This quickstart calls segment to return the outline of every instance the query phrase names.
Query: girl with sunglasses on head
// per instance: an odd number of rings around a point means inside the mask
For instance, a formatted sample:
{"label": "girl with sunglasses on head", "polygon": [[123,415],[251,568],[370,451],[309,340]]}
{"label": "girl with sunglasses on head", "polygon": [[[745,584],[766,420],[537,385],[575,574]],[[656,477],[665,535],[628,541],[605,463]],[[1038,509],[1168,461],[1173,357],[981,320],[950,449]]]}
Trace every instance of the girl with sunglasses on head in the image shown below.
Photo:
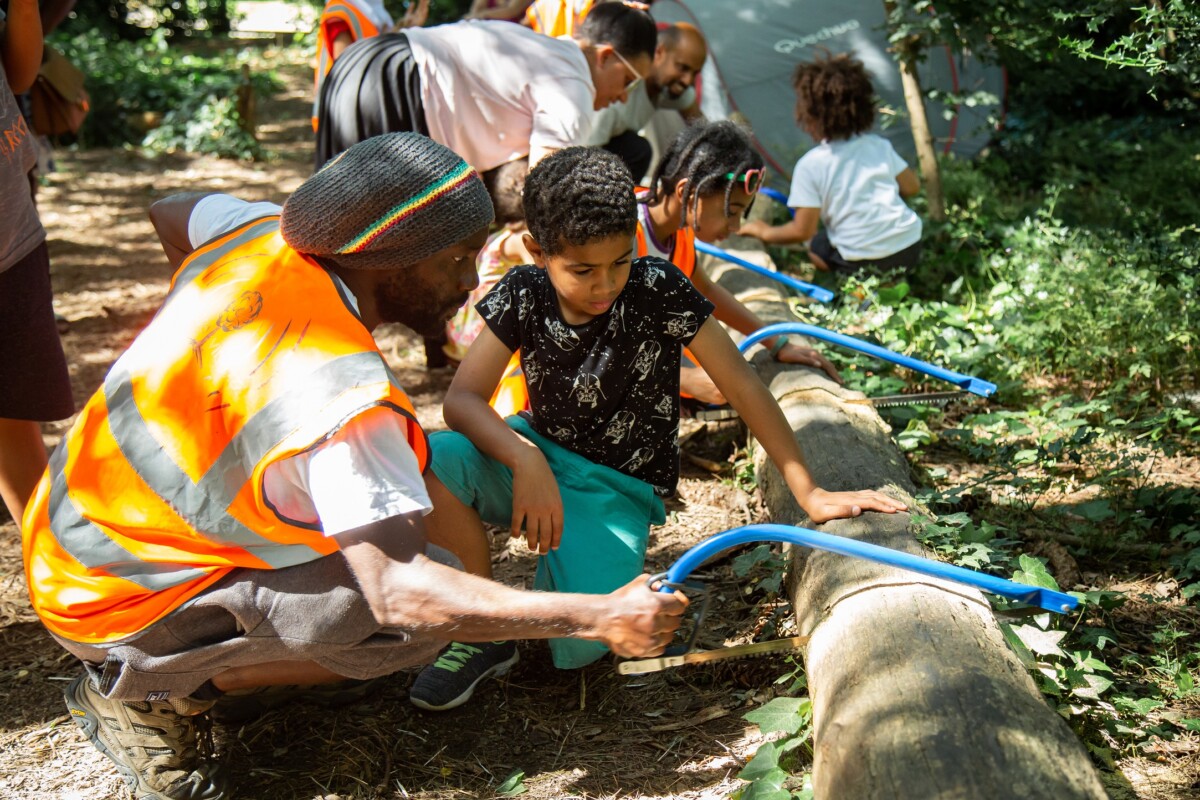
{"label": "girl with sunglasses on head", "polygon": [[[762,158],[753,148],[747,135],[735,123],[725,121],[693,125],[683,130],[665,152],[651,179],[649,189],[640,190],[636,256],[656,255],[674,263],[715,306],[715,318],[742,334],[749,335],[766,324],[725,289],[714,283],[696,263],[695,240],[718,242],[737,230],[766,175]],[[840,384],[841,380],[833,365],[814,350],[789,343],[786,336],[777,336],[762,342],[777,361],[808,365],[823,370]],[[685,364],[680,375],[683,394],[708,403],[725,403],[724,396],[701,368]]]}
{"label": "girl with sunglasses on head", "polygon": [[[819,269],[851,274],[864,270],[908,269],[916,264],[921,251],[922,221],[904,200],[920,191],[920,181],[886,139],[869,132],[875,119],[874,90],[864,64],[845,53],[800,63],[792,78],[797,97],[796,115],[799,125],[819,144],[803,155],[795,166],[788,203],[795,215],[789,222],[774,227],[758,220],[743,225],[739,233],[773,244],[808,243],[810,261]],[[825,226],[818,232],[818,221]]]}

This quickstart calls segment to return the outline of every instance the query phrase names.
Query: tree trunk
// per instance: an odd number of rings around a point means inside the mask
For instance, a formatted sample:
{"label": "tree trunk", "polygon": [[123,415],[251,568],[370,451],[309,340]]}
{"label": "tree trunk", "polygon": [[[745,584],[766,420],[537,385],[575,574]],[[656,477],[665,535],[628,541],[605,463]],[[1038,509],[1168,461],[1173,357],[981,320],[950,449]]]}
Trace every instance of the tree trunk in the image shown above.
{"label": "tree trunk", "polygon": [[[913,37],[893,47],[901,78],[902,85],[920,170],[926,195],[929,219],[940,222],[945,221],[945,206],[943,190],[932,134],[929,127],[917,65],[920,60],[917,40]],[[896,8],[894,0],[884,0],[885,9],[890,18]]]}
{"label": "tree trunk", "polygon": [[[821,800],[891,798],[1105,798],[1105,792],[1083,746],[1038,692],[1030,677],[1006,644],[985,599],[973,589],[834,554],[795,548],[791,555],[790,590],[800,633],[812,635],[804,658],[814,710],[814,789]],[[815,480],[826,489],[878,488],[907,499],[912,514],[871,514],[823,525],[824,531],[924,555],[908,529],[916,511],[906,463],[873,408],[842,403],[848,392],[813,370],[775,364],[760,352],[754,361],[790,421]],[[755,291],[754,310],[768,320],[789,314],[777,291],[763,278],[706,260],[712,278],[742,298]],[[776,469],[759,449],[755,452],[756,474],[773,520],[785,524],[808,523]]]}

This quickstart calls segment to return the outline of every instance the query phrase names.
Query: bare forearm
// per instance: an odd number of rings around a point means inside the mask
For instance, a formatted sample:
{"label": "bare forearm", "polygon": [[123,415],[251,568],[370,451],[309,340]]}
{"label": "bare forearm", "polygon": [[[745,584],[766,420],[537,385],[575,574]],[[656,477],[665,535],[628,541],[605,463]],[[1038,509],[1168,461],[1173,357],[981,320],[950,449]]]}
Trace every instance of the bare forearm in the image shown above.
{"label": "bare forearm", "polygon": [[444,638],[462,641],[564,637],[599,639],[599,621],[608,602],[602,595],[589,600],[577,595],[522,591],[419,557],[408,563],[393,562],[386,575],[385,606],[375,615],[387,624]]}
{"label": "bare forearm", "polygon": [[7,14],[7,24],[0,36],[0,51],[9,86],[14,94],[21,94],[31,87],[40,69],[43,49],[43,35],[39,8],[36,0],[11,0]]}
{"label": "bare forearm", "polygon": [[767,226],[761,229],[760,240],[768,244],[801,244],[807,242],[815,234],[815,230],[809,231],[791,223],[786,223],[778,226]]}

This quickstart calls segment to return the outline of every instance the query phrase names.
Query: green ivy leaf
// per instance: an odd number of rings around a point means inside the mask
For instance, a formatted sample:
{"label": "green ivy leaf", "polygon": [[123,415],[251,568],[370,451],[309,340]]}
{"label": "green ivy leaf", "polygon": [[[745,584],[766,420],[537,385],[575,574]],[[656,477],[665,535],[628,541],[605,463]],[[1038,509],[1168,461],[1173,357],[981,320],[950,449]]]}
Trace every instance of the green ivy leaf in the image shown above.
{"label": "green ivy leaf", "polygon": [[1050,655],[1061,656],[1065,654],[1059,644],[1066,635],[1066,632],[1057,630],[1045,631],[1030,625],[1013,626],[1013,631],[1030,650],[1039,655]]}
{"label": "green ivy leaf", "polygon": [[525,774],[522,770],[515,770],[497,787],[496,792],[497,795],[509,797],[523,794],[527,792],[528,788],[523,781]]}
{"label": "green ivy leaf", "polygon": [[1135,700],[1127,697],[1116,697],[1113,704],[1120,710],[1136,713],[1141,716],[1145,716],[1158,709],[1164,706],[1164,702],[1153,698],[1140,698]]}
{"label": "green ivy leaf", "polygon": [[780,769],[779,764],[779,759],[782,753],[776,742],[769,741],[760,745],[754,756],[736,776],[739,780],[754,781],[767,776]]}
{"label": "green ivy leaf", "polygon": [[1012,625],[1007,623],[1001,623],[1000,627],[1005,639],[1014,652],[1022,663],[1028,670],[1032,670],[1036,668],[1036,658],[1032,652],[1025,644],[1013,629]]}
{"label": "green ivy leaf", "polygon": [[741,795],[741,800],[790,800],[790,793],[783,789],[782,786],[789,776],[784,770],[777,768],[757,779],[746,788]]}
{"label": "green ivy leaf", "polygon": [[1105,499],[1097,499],[1080,504],[1074,508],[1074,512],[1085,519],[1092,522],[1101,522],[1113,517],[1117,514],[1113,509],[1110,502]]}
{"label": "green ivy leaf", "polygon": [[794,698],[779,697],[770,701],[759,708],[745,714],[743,718],[758,725],[763,734],[782,732],[788,734],[793,734],[810,721],[812,710],[811,701],[808,697]]}

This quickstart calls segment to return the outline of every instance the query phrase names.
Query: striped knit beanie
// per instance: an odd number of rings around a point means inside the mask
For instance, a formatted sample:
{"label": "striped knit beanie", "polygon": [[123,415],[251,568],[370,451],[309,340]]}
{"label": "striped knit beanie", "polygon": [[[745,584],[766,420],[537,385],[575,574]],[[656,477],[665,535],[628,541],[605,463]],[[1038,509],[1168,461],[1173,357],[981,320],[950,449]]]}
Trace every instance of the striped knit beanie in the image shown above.
{"label": "striped knit beanie", "polygon": [[487,226],[494,218],[492,202],[478,174],[455,152],[418,133],[391,133],[367,139],[351,147],[303,183],[286,201],[281,212],[281,234],[289,246],[304,254],[328,257],[342,267],[357,269],[392,269],[409,265],[459,241]]}

